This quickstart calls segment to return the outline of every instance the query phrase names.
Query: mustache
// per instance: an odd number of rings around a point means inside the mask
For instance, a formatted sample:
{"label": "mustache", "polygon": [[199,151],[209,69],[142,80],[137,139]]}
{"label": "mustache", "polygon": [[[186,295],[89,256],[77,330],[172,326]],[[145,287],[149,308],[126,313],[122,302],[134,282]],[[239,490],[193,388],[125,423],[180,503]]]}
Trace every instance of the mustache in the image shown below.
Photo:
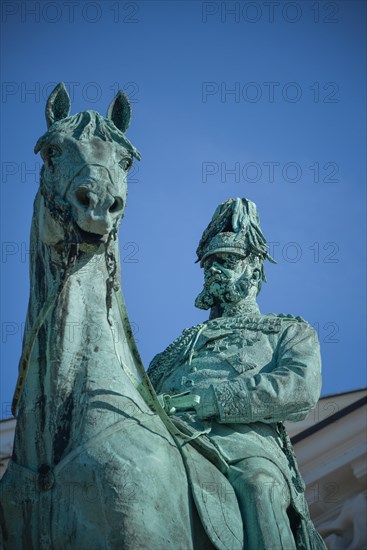
{"label": "mustache", "polygon": [[204,282],[204,286],[210,285],[213,282],[218,282],[216,281],[229,283],[231,280],[227,275],[222,272],[218,273],[218,272],[206,276]]}

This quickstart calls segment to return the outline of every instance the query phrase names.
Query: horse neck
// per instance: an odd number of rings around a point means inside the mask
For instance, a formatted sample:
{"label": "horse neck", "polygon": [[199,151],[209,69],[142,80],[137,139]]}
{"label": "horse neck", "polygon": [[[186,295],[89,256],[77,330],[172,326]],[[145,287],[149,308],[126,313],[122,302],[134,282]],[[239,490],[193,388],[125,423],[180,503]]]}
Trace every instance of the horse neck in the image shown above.
{"label": "horse neck", "polygon": [[[107,249],[102,245],[97,251],[88,246],[74,257],[70,253],[62,262],[56,252],[38,241],[31,265],[31,292],[27,318],[25,339],[34,337],[32,330],[44,303],[51,304],[46,317],[35,338],[29,362],[28,375],[20,403],[15,444],[16,461],[36,468],[41,463],[53,464],[58,462],[67,452],[90,438],[98,431],[102,430],[126,416],[126,409],[133,413],[137,409],[147,411],[146,405],[126,374],[127,369],[134,370],[134,363],[127,339],[127,328],[122,323],[115,291],[112,285],[117,285],[120,271],[117,237]],[[117,274],[111,278],[111,271]],[[127,367],[124,372],[121,363]]]}

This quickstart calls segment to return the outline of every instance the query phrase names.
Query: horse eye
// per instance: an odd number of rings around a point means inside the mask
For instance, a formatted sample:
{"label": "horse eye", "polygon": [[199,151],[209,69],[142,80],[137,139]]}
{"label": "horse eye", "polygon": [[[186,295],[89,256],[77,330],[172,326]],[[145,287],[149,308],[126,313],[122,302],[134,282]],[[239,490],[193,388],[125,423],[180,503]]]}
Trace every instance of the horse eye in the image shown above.
{"label": "horse eye", "polygon": [[128,157],[124,157],[119,163],[120,167],[125,171],[127,171],[131,168],[132,164],[132,159]]}

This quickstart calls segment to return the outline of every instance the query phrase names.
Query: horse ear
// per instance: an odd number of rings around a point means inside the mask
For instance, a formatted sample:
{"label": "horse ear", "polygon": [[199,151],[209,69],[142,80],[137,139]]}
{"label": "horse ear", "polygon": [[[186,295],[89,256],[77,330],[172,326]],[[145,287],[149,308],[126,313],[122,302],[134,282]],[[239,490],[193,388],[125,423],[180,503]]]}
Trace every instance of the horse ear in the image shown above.
{"label": "horse ear", "polygon": [[48,129],[54,122],[62,119],[68,117],[70,110],[70,98],[68,93],[65,87],[64,83],[59,83],[52,92],[49,97],[47,101],[45,115],[46,113],[46,120]]}
{"label": "horse ear", "polygon": [[107,113],[107,118],[111,120],[119,130],[125,133],[129,126],[131,118],[131,108],[130,103],[125,93],[121,90],[120,90],[110,104]]}

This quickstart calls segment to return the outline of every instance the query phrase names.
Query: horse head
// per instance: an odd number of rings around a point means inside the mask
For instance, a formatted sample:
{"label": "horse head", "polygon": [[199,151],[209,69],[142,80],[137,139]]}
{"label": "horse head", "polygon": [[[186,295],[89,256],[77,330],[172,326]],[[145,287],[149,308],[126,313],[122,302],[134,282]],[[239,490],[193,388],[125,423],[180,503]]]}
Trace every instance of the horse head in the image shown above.
{"label": "horse head", "polygon": [[63,243],[91,243],[98,244],[107,241],[110,235],[115,234],[124,211],[127,191],[126,179],[134,157],[140,161],[140,154],[124,135],[129,125],[131,114],[130,104],[125,94],[120,90],[108,108],[106,119],[95,111],[89,110],[70,116],[70,98],[64,84],[60,83],[51,94],[46,105],[47,132],[36,142],[35,153],[40,152],[44,163],[41,172],[39,215],[39,236],[46,245],[57,245]]}
{"label": "horse head", "polygon": [[134,158],[140,160],[140,154],[125,136],[131,117],[130,103],[124,93],[120,90],[109,106],[106,119],[95,111],[89,110],[70,116],[70,98],[64,84],[60,82],[47,99],[46,110],[47,131],[35,144],[35,153],[40,152],[44,163],[41,170],[40,188],[35,199],[30,242],[30,264],[31,290],[24,342],[17,384],[13,401],[14,415],[24,387],[33,347],[38,337],[38,333],[45,325],[48,312],[59,304],[58,297],[67,282],[69,291],[65,294],[64,315],[70,290],[74,284],[69,275],[78,271],[80,276],[83,267],[106,287],[106,302],[108,322],[112,325],[112,292],[120,290],[120,277],[117,229],[124,212],[127,190],[127,175]]}

